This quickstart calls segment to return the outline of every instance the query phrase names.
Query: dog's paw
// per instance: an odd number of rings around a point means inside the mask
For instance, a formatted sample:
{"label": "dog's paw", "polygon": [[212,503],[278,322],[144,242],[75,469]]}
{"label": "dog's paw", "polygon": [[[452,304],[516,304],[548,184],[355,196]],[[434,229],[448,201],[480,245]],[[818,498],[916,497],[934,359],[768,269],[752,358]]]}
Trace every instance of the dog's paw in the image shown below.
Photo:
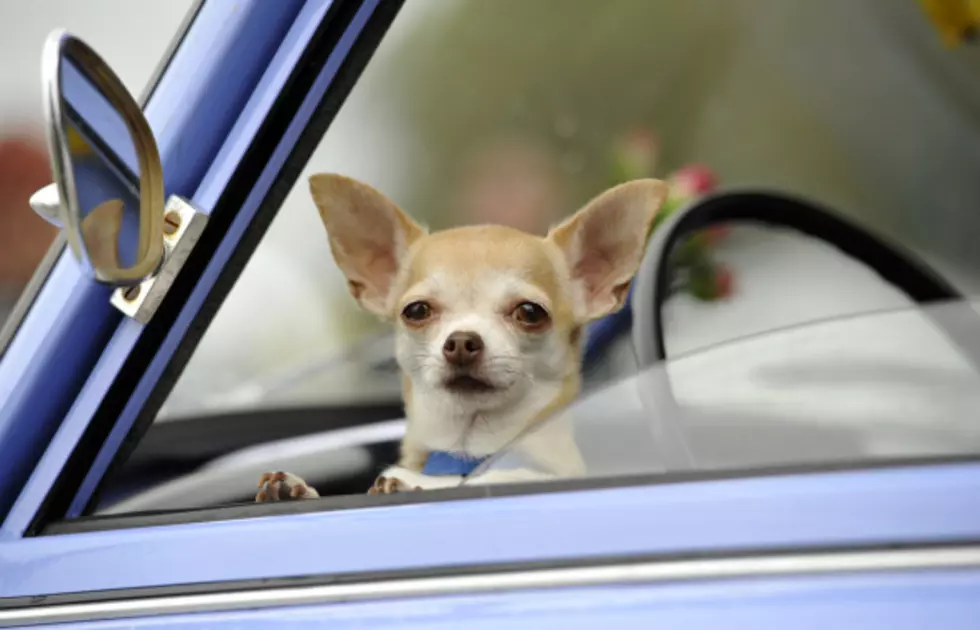
{"label": "dog's paw", "polygon": [[422,490],[421,486],[411,486],[397,477],[381,475],[376,479],[372,487],[368,490],[368,494],[390,494]]}
{"label": "dog's paw", "polygon": [[260,478],[258,486],[259,490],[255,497],[257,503],[266,502],[296,500],[318,498],[319,496],[316,490],[299,477],[290,473],[279,471],[263,474]]}

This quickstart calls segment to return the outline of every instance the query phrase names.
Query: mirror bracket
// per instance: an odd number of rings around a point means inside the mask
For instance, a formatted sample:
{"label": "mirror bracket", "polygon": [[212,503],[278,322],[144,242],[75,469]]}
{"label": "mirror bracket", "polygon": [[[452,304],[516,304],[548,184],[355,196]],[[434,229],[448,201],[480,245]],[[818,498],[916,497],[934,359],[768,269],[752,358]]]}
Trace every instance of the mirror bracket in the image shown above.
{"label": "mirror bracket", "polygon": [[172,195],[167,201],[164,212],[163,231],[165,250],[163,261],[157,271],[138,284],[119,287],[114,290],[110,299],[111,304],[124,314],[142,324],[147,324],[156,311],[194,246],[198,241],[207,223],[208,216],[198,211],[185,199],[177,195]]}

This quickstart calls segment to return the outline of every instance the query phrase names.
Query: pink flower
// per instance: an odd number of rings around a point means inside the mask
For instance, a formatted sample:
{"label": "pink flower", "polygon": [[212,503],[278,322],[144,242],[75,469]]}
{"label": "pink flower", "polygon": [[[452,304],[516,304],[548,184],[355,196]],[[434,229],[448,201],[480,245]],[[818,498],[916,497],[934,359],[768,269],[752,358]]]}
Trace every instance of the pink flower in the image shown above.
{"label": "pink flower", "polygon": [[731,296],[734,290],[734,279],[731,270],[725,266],[719,265],[716,270],[715,279],[715,291],[716,299],[726,298]]}
{"label": "pink flower", "polygon": [[717,179],[713,172],[705,166],[696,164],[683,167],[672,174],[669,183],[673,194],[682,198],[696,197],[713,191],[717,184]]}

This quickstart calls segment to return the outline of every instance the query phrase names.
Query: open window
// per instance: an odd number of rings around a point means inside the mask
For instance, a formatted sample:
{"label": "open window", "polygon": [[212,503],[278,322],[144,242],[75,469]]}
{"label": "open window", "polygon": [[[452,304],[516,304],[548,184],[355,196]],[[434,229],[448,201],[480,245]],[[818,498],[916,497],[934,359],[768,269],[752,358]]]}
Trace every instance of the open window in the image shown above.
{"label": "open window", "polygon": [[[606,187],[641,176],[671,179],[677,212],[704,196],[743,188],[788,191],[819,202],[902,245],[950,279],[947,305],[923,306],[852,258],[820,242],[766,227],[735,225],[690,232],[674,259],[663,311],[670,359],[648,366],[636,361],[635,321],[601,320],[589,333],[583,398],[569,410],[591,472],[582,482],[623,483],[678,471],[706,474],[977,454],[979,437],[965,410],[975,408],[978,374],[957,345],[929,331],[947,311],[976,314],[968,297],[980,284],[980,259],[971,240],[980,193],[971,162],[976,118],[896,34],[913,37],[932,53],[932,32],[914,4],[792,3],[745,4],[616,2],[566,6],[561,0],[433,3],[335,1],[292,11],[270,2],[235,22],[257,42],[248,66],[262,69],[233,78],[217,61],[203,69],[199,87],[186,86],[200,111],[164,111],[163,100],[147,102],[169,186],[209,212],[208,227],[156,314],[143,326],[111,314],[102,294],[59,266],[48,281],[83,286],[80,305],[50,340],[89,335],[61,398],[43,403],[31,449],[52,482],[20,505],[14,522],[26,532],[69,531],[77,521],[124,527],[129,514],[163,510],[204,519],[483,495],[470,488],[394,499],[361,496],[382,466],[393,461],[405,424],[390,332],[355,307],[333,262],[305,181],[312,173],[334,171],[368,181],[433,228],[473,222],[501,222],[539,233]],[[285,468],[307,477],[325,497],[306,505],[249,506],[259,472]],[[41,385],[17,376],[31,350],[24,340],[18,353],[4,357],[0,383],[27,388],[2,409],[11,423],[26,414]],[[514,468],[526,435],[488,464],[485,472]],[[677,395],[670,411],[644,397],[668,381]],[[201,45],[192,25],[172,61]],[[219,88],[235,103],[224,110],[206,105]],[[175,147],[191,137],[203,148],[189,160]],[[163,134],[165,115],[177,116],[185,126]],[[161,98],[183,94],[175,83],[163,83]],[[41,324],[25,322],[25,336]]]}

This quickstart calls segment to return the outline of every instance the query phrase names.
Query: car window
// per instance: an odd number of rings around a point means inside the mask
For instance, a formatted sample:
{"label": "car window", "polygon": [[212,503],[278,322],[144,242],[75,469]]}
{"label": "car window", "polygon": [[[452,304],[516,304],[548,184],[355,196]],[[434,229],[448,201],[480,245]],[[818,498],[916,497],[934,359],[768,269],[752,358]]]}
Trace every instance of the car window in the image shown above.
{"label": "car window", "polygon": [[[633,375],[586,392],[579,400],[534,425],[482,464],[460,486],[556,481],[613,483],[638,479],[650,481],[672,474],[756,474],[769,471],[835,467],[862,467],[882,463],[969,457],[980,455],[980,426],[974,414],[980,403],[980,354],[974,344],[980,330],[980,302],[948,302],[924,308],[909,307],[828,318],[710,345],[643,369]],[[242,449],[182,474],[104,496],[99,515],[211,507],[249,501],[254,488],[249,482],[277,460],[316,484],[322,495],[359,494],[384,462],[395,461],[398,441],[405,437],[405,420],[383,420]]]}
{"label": "car window", "polygon": [[[315,434],[402,419],[402,388],[389,328],[357,307],[332,256],[306,178],[320,172],[336,172],[367,182],[433,229],[472,223],[501,223],[539,234],[606,188],[632,178],[666,178],[676,204],[727,189],[752,187],[786,191],[816,201],[909,248],[971,296],[980,290],[980,252],[973,243],[980,197],[973,140],[980,118],[971,95],[952,81],[976,56],[947,49],[917,3],[796,0],[752,3],[612,1],[570,4],[562,0],[460,0],[448,3],[408,0],[193,354],[133,458],[154,463],[138,475],[122,467],[110,483],[131,493],[174,480],[248,447],[277,452],[275,468],[289,468],[291,445]],[[735,230],[710,232],[696,247],[697,266],[666,306],[671,356],[808,321],[909,306],[909,301],[859,266],[831,265],[771,236]],[[597,393],[639,388],[657,368],[639,374],[627,326],[586,373],[585,391]],[[387,433],[382,447],[343,460],[353,462],[332,490],[355,489],[396,456],[398,437]],[[787,463],[827,459],[787,449]],[[769,425],[744,419],[746,434],[769,431]],[[777,439],[770,433],[748,444]],[[698,353],[677,365],[694,365]],[[253,490],[245,479],[241,499]]]}
{"label": "car window", "polygon": [[[980,403],[980,357],[975,348],[952,341],[936,323],[961,331],[967,341],[980,330],[979,302],[957,302],[921,309],[890,310],[789,327],[720,344],[653,366],[587,396],[527,432],[485,464],[467,483],[477,484],[529,479],[527,473],[512,477],[514,472],[594,478],[685,472],[757,470],[811,466],[871,464],[876,461],[980,455],[980,425],[974,413]],[[573,436],[586,466],[570,475],[562,469],[568,460],[547,461],[536,454],[556,452],[539,444],[560,444],[566,432]]]}

